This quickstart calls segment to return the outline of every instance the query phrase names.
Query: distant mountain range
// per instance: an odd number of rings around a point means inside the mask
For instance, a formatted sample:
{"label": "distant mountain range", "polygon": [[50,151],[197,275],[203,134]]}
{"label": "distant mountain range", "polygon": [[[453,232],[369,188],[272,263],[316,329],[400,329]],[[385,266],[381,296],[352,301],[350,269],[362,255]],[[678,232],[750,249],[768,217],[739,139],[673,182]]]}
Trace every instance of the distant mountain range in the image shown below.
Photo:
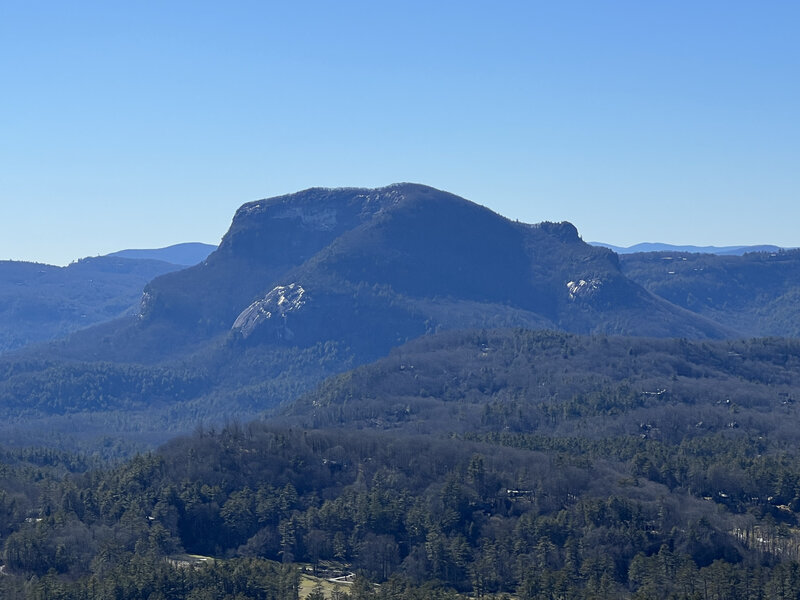
{"label": "distant mountain range", "polygon": [[588,242],[592,245],[609,248],[620,254],[626,254],[646,252],[661,252],[665,251],[678,252],[701,253],[721,255],[734,255],[738,256],[752,252],[777,252],[784,249],[774,245],[758,245],[724,246],[720,247],[714,246],[676,245],[661,243],[639,243],[631,246],[625,247],[616,246],[602,242]]}
{"label": "distant mountain range", "polygon": [[158,260],[178,265],[191,266],[199,263],[206,259],[210,253],[216,250],[217,246],[203,243],[191,242],[189,243],[181,243],[158,249],[130,249],[113,252],[107,256],[114,257],[142,260]]}

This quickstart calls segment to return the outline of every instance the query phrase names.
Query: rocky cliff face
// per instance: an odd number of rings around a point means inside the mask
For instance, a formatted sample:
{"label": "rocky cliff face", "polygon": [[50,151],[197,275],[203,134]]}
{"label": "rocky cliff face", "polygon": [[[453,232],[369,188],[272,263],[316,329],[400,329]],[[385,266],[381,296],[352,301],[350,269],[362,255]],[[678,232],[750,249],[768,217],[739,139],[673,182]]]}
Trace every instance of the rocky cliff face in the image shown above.
{"label": "rocky cliff face", "polygon": [[275,330],[278,337],[290,340],[295,336],[287,322],[291,314],[300,310],[307,302],[305,291],[299,284],[293,283],[286,286],[277,286],[268,292],[264,298],[254,302],[239,314],[232,327],[233,331],[238,333],[245,339],[261,328],[271,325]]}

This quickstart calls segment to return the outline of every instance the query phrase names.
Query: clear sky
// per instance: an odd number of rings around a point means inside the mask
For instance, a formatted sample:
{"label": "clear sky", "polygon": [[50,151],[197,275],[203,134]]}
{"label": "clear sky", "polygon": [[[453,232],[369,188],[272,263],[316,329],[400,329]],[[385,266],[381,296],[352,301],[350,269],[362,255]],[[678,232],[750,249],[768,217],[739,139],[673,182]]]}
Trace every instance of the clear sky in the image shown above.
{"label": "clear sky", "polygon": [[770,243],[800,247],[800,1],[555,1],[547,2],[287,1],[0,0],[0,259],[25,259],[57,264],[125,248],[158,247],[185,241],[218,242],[241,203],[315,186],[380,186],[399,181],[417,182],[448,190],[523,222],[571,220],[586,240],[626,245],[644,241],[720,245]]}

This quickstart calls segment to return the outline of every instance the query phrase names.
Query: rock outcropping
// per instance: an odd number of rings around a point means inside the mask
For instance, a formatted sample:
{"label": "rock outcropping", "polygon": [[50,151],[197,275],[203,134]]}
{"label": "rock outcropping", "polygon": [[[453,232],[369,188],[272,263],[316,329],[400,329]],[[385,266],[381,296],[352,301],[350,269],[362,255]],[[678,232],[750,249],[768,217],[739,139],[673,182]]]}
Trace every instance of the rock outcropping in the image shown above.
{"label": "rock outcropping", "polygon": [[254,302],[243,311],[237,318],[232,327],[232,331],[239,332],[245,340],[262,325],[271,324],[278,332],[278,337],[291,340],[294,336],[287,323],[287,319],[290,314],[299,310],[306,302],[305,291],[299,284],[293,283],[286,286],[277,286],[268,292],[264,298]]}

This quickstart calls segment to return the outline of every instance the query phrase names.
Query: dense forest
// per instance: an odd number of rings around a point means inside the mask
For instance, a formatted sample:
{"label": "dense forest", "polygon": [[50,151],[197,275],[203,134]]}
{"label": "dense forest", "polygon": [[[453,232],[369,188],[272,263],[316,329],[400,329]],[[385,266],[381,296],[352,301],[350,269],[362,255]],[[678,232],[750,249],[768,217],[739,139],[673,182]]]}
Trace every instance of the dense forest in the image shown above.
{"label": "dense forest", "polygon": [[[757,460],[751,439],[723,440],[671,449],[659,462],[648,463],[647,456],[658,456],[658,445],[626,439],[582,446],[578,441],[498,435],[477,441],[393,435],[388,433],[292,431],[255,425],[231,425],[220,432],[203,431],[114,469],[85,471],[62,456],[9,456],[3,472],[4,577],[0,583],[10,593],[69,598],[154,597],[206,597],[211,589],[223,590],[217,597],[270,598],[297,597],[298,562],[313,569],[336,563],[374,582],[392,584],[367,591],[364,597],[407,597],[386,595],[393,585],[416,589],[432,582],[455,593],[508,593],[520,598],[584,597],[793,597],[798,592],[795,561],[798,551],[792,504],[800,476],[795,461],[781,454]],[[734,477],[742,471],[752,475],[752,492],[764,498],[729,502],[706,477]],[[186,568],[164,559],[185,553],[217,557],[210,565]],[[774,596],[778,585],[793,595]]]}
{"label": "dense forest", "polygon": [[388,357],[325,381],[313,392],[286,406],[282,412],[289,423],[309,427],[352,426],[420,432],[453,431],[506,431],[596,437],[625,434],[678,443],[682,440],[729,430],[776,435],[787,441],[796,441],[794,395],[800,380],[800,341],[780,338],[715,342],[596,336],[590,337],[551,332],[516,330],[452,332],[421,338],[393,351]]}
{"label": "dense forest", "polygon": [[252,419],[286,400],[309,390],[319,381],[352,365],[353,355],[349,349],[333,342],[316,344],[306,348],[250,348],[224,341],[187,359],[155,364],[102,361],[72,361],[30,357],[0,360],[0,438],[18,445],[47,445],[75,451],[98,452],[107,458],[117,458],[129,454],[131,449],[152,448],[179,434],[192,431],[197,423],[223,421],[227,418]]}
{"label": "dense forest", "polygon": [[[4,552],[0,591],[7,598],[446,598],[507,595],[514,598],[793,598],[800,594],[800,468],[794,391],[798,382],[799,342],[781,339],[710,342],[597,337],[519,330],[449,332],[411,342],[375,363],[330,379],[266,421],[202,427],[157,449],[114,465],[86,455],[43,449],[4,449],[0,460],[0,538]],[[357,575],[337,589],[302,589],[301,580],[316,576],[319,583],[333,571]]]}

